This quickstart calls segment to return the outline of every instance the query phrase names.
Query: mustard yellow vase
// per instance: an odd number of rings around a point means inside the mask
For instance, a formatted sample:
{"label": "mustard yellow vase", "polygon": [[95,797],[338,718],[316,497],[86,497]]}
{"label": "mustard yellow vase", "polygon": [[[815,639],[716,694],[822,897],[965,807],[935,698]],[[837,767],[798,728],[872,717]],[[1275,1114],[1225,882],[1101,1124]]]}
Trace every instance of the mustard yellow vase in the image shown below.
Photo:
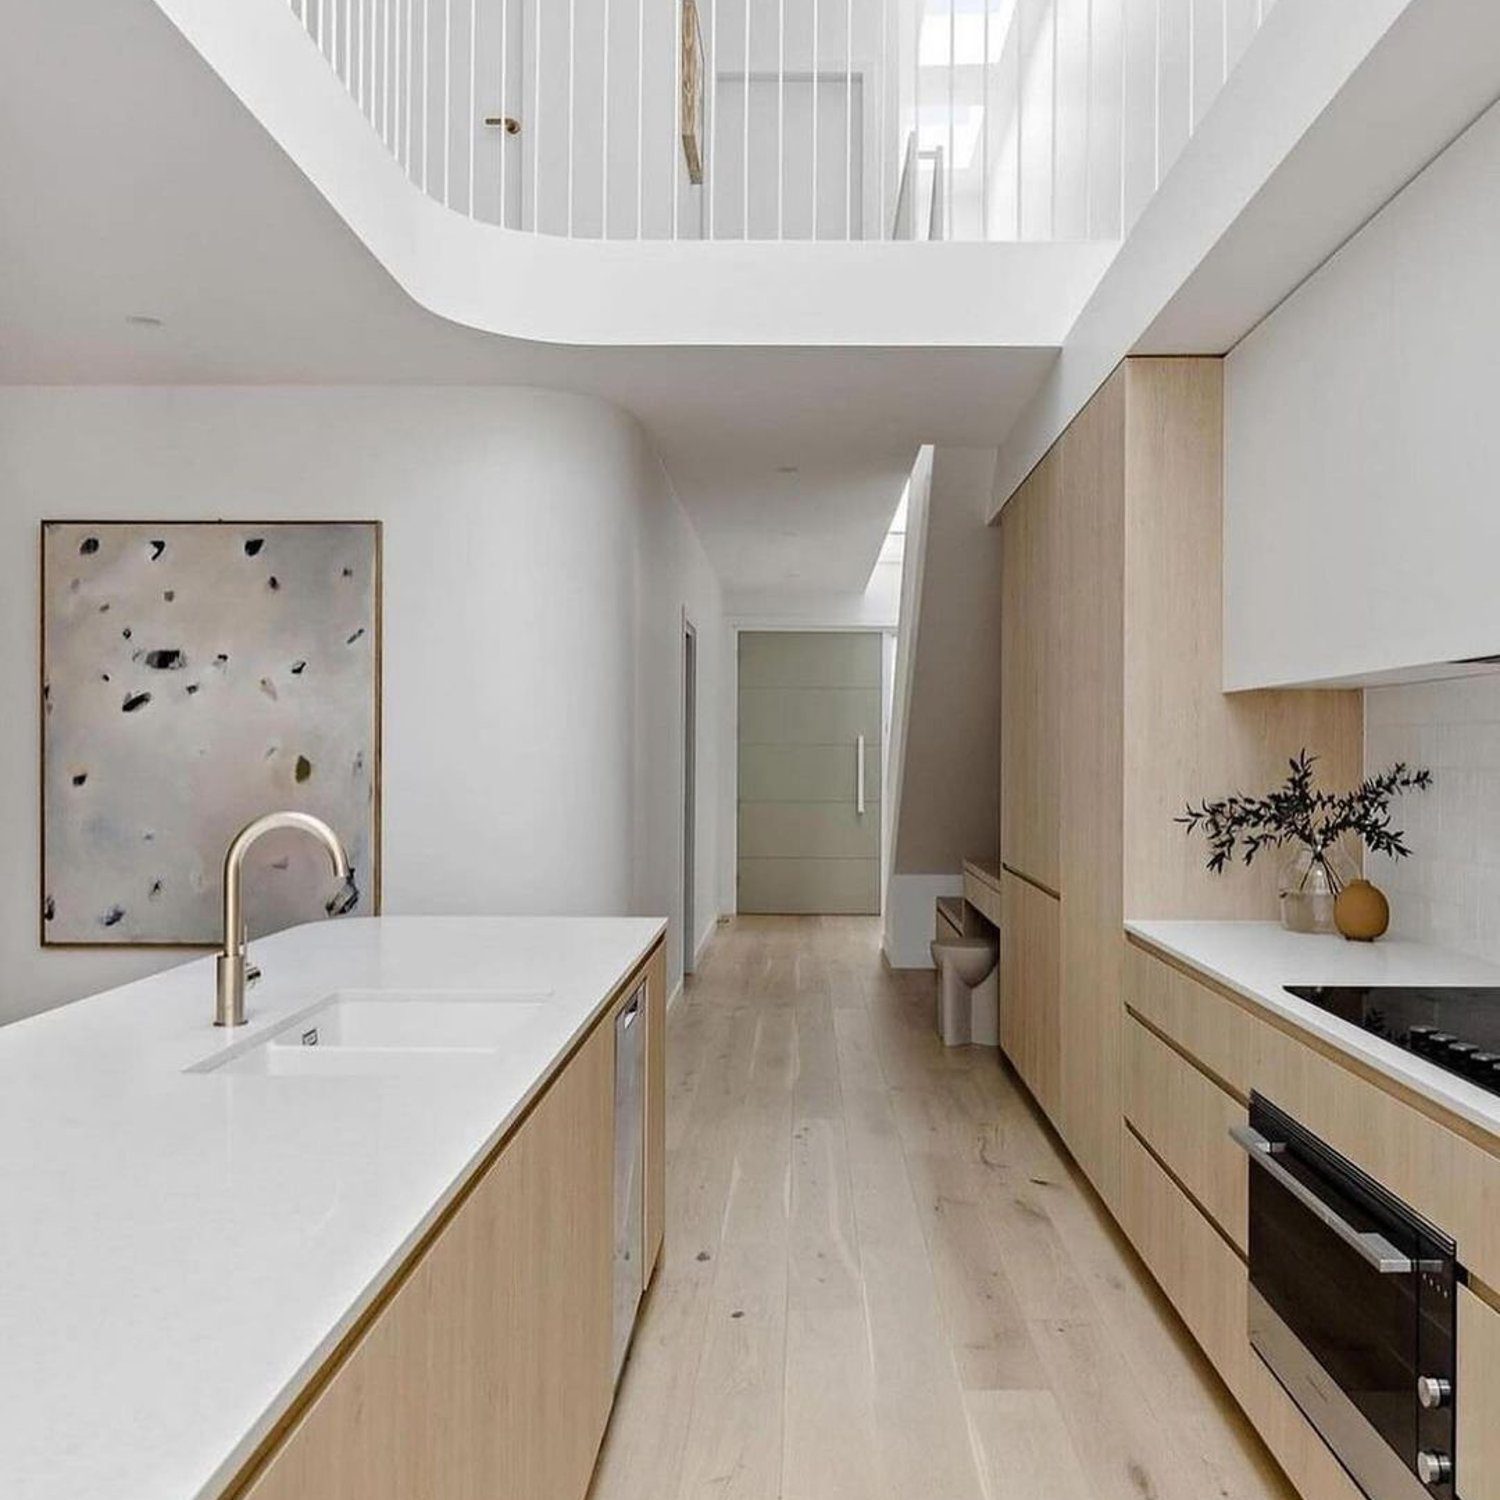
{"label": "mustard yellow vase", "polygon": [[1355,879],[1346,884],[1339,893],[1334,904],[1334,917],[1339,932],[1347,939],[1355,941],[1372,941],[1385,934],[1389,925],[1389,906],[1386,896],[1375,886],[1366,879]]}

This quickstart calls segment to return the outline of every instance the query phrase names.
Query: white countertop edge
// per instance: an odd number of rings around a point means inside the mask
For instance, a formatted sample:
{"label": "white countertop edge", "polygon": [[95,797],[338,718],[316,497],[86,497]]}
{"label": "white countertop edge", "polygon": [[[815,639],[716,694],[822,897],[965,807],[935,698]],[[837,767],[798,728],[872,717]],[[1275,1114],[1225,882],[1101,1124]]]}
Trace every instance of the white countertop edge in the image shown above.
{"label": "white countertop edge", "polygon": [[1420,984],[1500,987],[1500,968],[1478,959],[1402,939],[1388,938],[1373,944],[1351,943],[1335,936],[1290,933],[1275,922],[1242,921],[1125,920],[1125,930],[1149,950],[1153,949],[1241,996],[1255,1006],[1288,1021],[1495,1138],[1500,1149],[1500,1097],[1286,992],[1285,984],[1361,985]]}

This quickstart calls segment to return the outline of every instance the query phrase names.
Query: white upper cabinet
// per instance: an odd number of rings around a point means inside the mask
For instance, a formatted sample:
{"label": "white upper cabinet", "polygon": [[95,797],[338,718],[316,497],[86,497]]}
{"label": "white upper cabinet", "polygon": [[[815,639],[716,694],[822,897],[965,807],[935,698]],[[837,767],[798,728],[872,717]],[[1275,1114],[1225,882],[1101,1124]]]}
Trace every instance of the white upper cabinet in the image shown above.
{"label": "white upper cabinet", "polygon": [[1237,689],[1423,673],[1436,665],[1500,652],[1500,223],[1500,107],[1492,108],[1229,354],[1226,364],[1225,687]]}

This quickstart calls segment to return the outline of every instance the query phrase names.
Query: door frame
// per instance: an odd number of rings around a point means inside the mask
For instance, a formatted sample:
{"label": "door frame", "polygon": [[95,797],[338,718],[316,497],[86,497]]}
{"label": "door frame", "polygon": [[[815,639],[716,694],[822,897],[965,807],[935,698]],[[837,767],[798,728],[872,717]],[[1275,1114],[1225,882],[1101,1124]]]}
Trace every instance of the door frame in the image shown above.
{"label": "door frame", "polygon": [[742,633],[771,634],[867,634],[882,637],[880,766],[881,770],[881,800],[879,916],[884,917],[886,892],[884,863],[886,845],[890,832],[887,822],[888,772],[894,684],[893,662],[897,628],[878,624],[774,620],[767,622],[750,618],[725,622],[728,659],[723,677],[727,686],[723,709],[721,767],[724,802],[720,827],[721,869],[729,887],[720,908],[739,916],[738,870],[739,736],[739,638]]}

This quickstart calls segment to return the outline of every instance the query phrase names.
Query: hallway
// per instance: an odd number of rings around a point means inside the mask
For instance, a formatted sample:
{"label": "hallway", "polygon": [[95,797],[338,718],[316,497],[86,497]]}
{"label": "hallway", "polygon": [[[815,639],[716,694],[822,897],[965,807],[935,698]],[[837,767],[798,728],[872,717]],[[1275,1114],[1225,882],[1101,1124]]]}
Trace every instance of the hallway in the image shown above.
{"label": "hallway", "polygon": [[889,972],[879,956],[879,919],[742,917],[723,930],[672,1015],[669,1037],[667,1244],[637,1333],[591,1500],[1133,1500],[1278,1500],[1292,1494],[1106,1215],[992,1052],[941,1048],[931,1028],[932,976]]}

